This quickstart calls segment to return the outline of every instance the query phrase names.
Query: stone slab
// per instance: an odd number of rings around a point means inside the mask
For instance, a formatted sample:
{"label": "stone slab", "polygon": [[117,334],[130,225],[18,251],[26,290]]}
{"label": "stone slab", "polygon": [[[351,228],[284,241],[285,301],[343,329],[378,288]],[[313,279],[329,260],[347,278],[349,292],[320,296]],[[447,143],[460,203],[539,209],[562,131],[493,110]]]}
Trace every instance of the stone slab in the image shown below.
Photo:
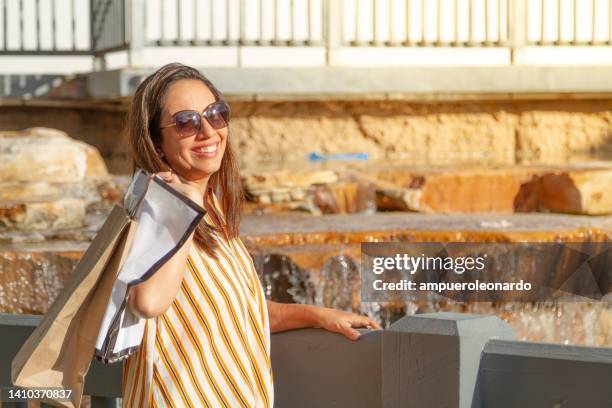
{"label": "stone slab", "polygon": [[60,230],[62,229],[84,227],[86,205],[85,201],[81,199],[67,197],[69,198],[56,198],[49,201],[10,201],[0,202],[0,232],[13,231]]}
{"label": "stone slab", "polygon": [[341,335],[317,329],[304,329],[273,334],[271,346],[275,393],[275,407],[283,408],[338,407],[356,407],[370,408],[381,407],[381,332],[362,330],[362,336],[356,341],[352,341]]}
{"label": "stone slab", "polygon": [[432,313],[404,317],[393,324],[383,333],[383,407],[450,407],[471,408],[478,371],[480,355],[488,339],[493,338],[513,339],[516,335],[510,326],[495,316],[489,316],[449,313]]}
{"label": "stone slab", "polygon": [[[332,95],[338,98],[342,96],[369,93],[386,94],[461,93],[524,93],[560,92],[597,92],[612,91],[607,79],[608,72],[605,66],[572,67],[556,66],[529,66],[513,65],[501,67],[350,67],[264,68],[256,67],[226,68],[205,67],[201,69],[224,94],[260,96],[315,95]],[[154,70],[142,67],[113,70],[88,74],[88,91],[93,97],[102,98],[132,95],[140,81]]]}
{"label": "stone slab", "polygon": [[612,214],[612,168],[606,164],[594,165],[533,166],[476,167],[472,166],[421,169],[405,167],[397,167],[373,172],[367,176],[360,176],[376,184],[377,204],[379,210],[414,211],[428,213],[479,213],[548,212],[593,215]]}
{"label": "stone slab", "polygon": [[539,343],[515,342],[499,340],[492,340],[484,347],[479,374],[477,393],[479,400],[475,408],[488,407],[512,408],[516,407],[533,408],[547,406],[551,407],[578,408],[586,407],[601,408],[612,406],[612,388],[609,383],[612,376],[612,348],[596,348],[558,345]]}
{"label": "stone slab", "polygon": [[8,131],[0,132],[0,182],[38,182],[42,181],[57,182],[79,182],[88,177],[107,175],[106,167],[101,157],[95,148],[84,143],[72,140],[66,133],[54,129],[37,127],[19,131]]}

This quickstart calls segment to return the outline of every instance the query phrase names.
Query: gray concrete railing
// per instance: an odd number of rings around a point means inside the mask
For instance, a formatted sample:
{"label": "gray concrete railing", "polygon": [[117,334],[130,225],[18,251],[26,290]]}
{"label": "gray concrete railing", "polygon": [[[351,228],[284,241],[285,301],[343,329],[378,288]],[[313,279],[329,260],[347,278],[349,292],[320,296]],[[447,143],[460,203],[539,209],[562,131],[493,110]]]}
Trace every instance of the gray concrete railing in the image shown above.
{"label": "gray concrete railing", "polygon": [[[459,407],[463,408],[548,407],[612,407],[612,348],[593,348],[513,341],[514,331],[498,317],[447,313],[436,313],[404,317],[384,331],[364,331],[360,340],[352,342],[339,335],[316,329],[297,330],[272,335],[272,359],[274,375],[276,407]],[[10,363],[14,355],[39,321],[39,316],[0,315],[0,387],[10,386]],[[92,407],[115,407],[121,391],[121,364],[105,366],[95,362],[87,377],[85,394],[92,395]]]}
{"label": "gray concrete railing", "polygon": [[569,346],[550,344],[491,340],[486,345],[481,359],[477,390],[482,407],[496,406],[501,408],[518,407],[532,408],[541,407],[591,407],[612,407],[612,349]]}

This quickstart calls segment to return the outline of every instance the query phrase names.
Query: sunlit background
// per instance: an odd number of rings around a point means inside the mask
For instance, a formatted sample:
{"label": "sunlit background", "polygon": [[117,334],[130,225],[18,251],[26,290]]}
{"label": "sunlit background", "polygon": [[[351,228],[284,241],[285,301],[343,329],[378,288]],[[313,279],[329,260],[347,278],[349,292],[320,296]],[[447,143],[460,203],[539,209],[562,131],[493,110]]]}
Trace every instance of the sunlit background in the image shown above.
{"label": "sunlit background", "polygon": [[[154,66],[179,58],[186,63],[199,66],[326,66],[467,65],[552,64],[571,65],[610,64],[612,59],[609,47],[612,43],[611,12],[609,0],[316,0],[161,0],[145,1],[97,0],[93,1],[61,0],[3,0],[0,4],[0,73],[64,73],[87,72],[95,69],[93,53],[110,69],[131,65]],[[137,46],[139,55],[129,54]]]}
{"label": "sunlit background", "polygon": [[[132,170],[123,133],[129,102],[140,81],[165,63],[178,61],[198,68],[220,88],[232,107],[232,140],[240,162],[246,198],[242,236],[253,256],[268,298],[284,301],[313,303],[370,314],[386,326],[404,314],[446,310],[497,314],[516,328],[520,339],[594,345],[612,345],[612,309],[605,303],[504,304],[436,302],[385,304],[361,302],[359,294],[360,241],[493,242],[561,242],[612,239],[612,9],[610,0],[131,0],[0,0],[0,249],[0,312],[42,314],[54,299],[113,204],[120,203]],[[551,280],[564,265],[551,265]]]}

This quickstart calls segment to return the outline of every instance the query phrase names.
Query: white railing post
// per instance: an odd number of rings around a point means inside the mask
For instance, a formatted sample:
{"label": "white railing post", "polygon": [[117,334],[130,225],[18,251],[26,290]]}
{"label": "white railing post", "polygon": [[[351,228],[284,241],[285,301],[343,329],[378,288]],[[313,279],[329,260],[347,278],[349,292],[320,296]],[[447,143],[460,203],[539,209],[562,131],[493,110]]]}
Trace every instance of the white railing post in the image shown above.
{"label": "white railing post", "polygon": [[527,11],[527,0],[508,0],[509,4],[508,22],[510,45],[510,63],[513,65],[521,63],[521,49],[527,44],[527,30],[528,24],[527,20],[528,16]]}
{"label": "white railing post", "polygon": [[326,66],[337,65],[337,54],[342,44],[342,39],[343,37],[342,32],[343,28],[342,1],[338,0],[325,0],[325,28]]}
{"label": "white railing post", "polygon": [[107,67],[106,63],[106,59],[104,54],[98,54],[93,56],[92,69],[95,72],[105,71]]}
{"label": "white railing post", "polygon": [[128,25],[129,44],[128,53],[128,64],[131,66],[138,66],[143,64],[143,51],[145,44],[145,0],[131,0],[127,2],[127,8],[126,6],[127,16],[126,21]]}

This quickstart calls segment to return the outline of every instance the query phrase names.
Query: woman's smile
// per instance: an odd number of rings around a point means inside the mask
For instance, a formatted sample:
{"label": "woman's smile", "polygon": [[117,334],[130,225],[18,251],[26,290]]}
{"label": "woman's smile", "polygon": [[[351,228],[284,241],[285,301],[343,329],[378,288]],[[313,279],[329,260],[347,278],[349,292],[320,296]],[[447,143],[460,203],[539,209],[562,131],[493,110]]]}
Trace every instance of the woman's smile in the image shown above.
{"label": "woman's smile", "polygon": [[[220,170],[225,152],[229,130],[228,126],[218,129],[213,127],[206,117],[201,117],[199,124],[194,123],[189,133],[196,133],[189,136],[183,136],[177,126],[165,127],[162,131],[162,138],[160,147],[166,162],[177,174],[188,180],[193,181],[199,180],[199,184],[205,187],[210,177]],[[160,123],[171,123],[176,113],[185,111],[202,112],[216,101],[216,97],[204,83],[198,80],[190,79],[184,79],[173,83],[168,89],[165,96]]]}
{"label": "woman's smile", "polygon": [[219,151],[219,142],[206,144],[197,145],[191,148],[193,155],[199,158],[211,158],[216,156]]}

